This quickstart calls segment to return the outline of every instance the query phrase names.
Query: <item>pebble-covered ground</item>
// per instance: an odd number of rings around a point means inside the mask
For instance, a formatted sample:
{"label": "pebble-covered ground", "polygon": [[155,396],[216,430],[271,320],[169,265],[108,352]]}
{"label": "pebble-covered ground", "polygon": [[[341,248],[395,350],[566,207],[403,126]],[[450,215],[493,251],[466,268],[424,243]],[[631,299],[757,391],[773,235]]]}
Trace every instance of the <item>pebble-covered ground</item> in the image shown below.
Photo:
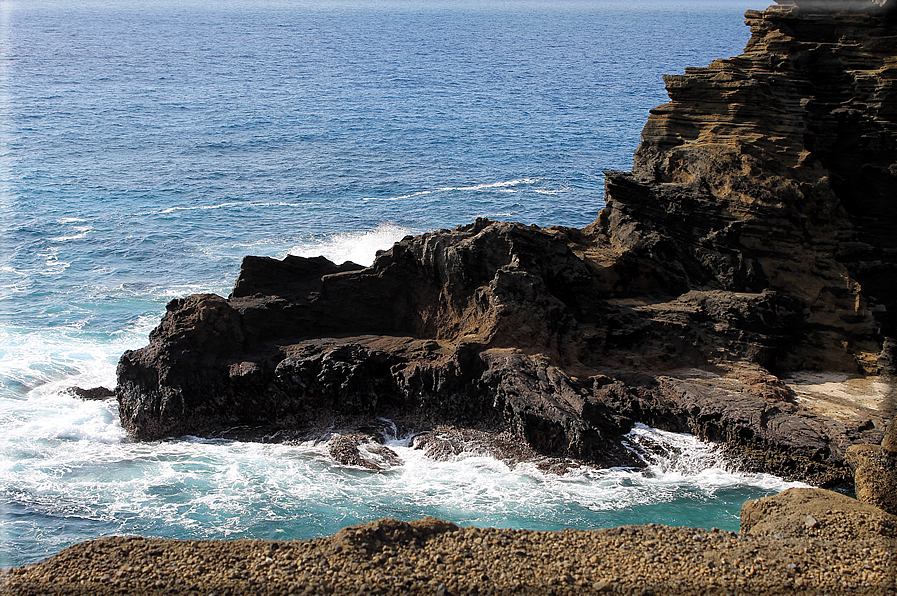
{"label": "pebble-covered ground", "polygon": [[542,595],[627,594],[643,595],[692,594],[896,594],[897,558],[892,538],[870,537],[846,541],[808,536],[792,538],[648,525],[589,531],[568,530],[557,532],[464,528],[439,520],[429,519],[408,523],[389,519],[344,529],[332,537],[296,542],[233,541],[181,541],[114,537],[78,544],[40,563],[8,571],[0,577],[2,594],[30,595],[47,594],[194,594],[203,596],[249,594],[429,594],[440,596],[468,594],[538,594]]}

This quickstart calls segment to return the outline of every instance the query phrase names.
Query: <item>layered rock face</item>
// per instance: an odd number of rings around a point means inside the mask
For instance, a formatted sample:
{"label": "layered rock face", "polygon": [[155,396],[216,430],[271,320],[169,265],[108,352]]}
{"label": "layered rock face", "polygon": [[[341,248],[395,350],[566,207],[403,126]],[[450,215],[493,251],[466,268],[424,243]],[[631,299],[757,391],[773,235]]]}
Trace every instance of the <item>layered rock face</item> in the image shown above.
{"label": "layered rock face", "polygon": [[[807,368],[877,371],[884,337],[894,336],[897,310],[897,239],[892,230],[897,217],[897,32],[893,12],[826,13],[815,10],[832,6],[866,8],[872,3],[801,2],[800,8],[783,7],[745,14],[753,35],[743,55],[664,78],[672,101],[651,111],[631,173],[608,172],[606,209],[588,232],[622,254],[614,268],[623,270],[616,285],[620,294],[637,294],[662,288],[673,295],[696,286],[751,293],[773,288],[798,299],[805,311],[799,347],[781,355],[779,365],[794,369]],[[644,269],[651,270],[652,279],[642,282]]]}
{"label": "layered rock face", "polygon": [[381,415],[418,430],[440,423],[513,432],[538,452],[606,464],[634,462],[619,440],[638,421],[723,442],[750,467],[832,484],[852,482],[843,456],[851,443],[879,442],[894,402],[824,416],[800,400],[780,377],[786,371],[807,370],[888,376],[891,370],[897,291],[897,151],[897,27],[891,1],[843,3],[807,2],[746,13],[753,35],[743,55],[665,78],[671,102],[652,111],[630,173],[607,172],[606,209],[584,230],[483,221],[402,240],[366,268],[318,259],[247,257],[230,298],[201,295],[173,301],[147,347],[122,355],[117,390],[123,425],[139,439],[212,432],[236,425],[295,429],[338,424],[357,425]]}

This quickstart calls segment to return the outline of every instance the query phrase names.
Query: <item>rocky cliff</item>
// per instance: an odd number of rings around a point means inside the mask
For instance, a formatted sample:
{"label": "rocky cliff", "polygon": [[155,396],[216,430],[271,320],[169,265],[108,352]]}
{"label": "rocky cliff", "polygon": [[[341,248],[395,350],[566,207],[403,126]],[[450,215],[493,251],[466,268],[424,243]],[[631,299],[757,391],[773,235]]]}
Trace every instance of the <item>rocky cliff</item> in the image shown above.
{"label": "rocky cliff", "polygon": [[202,294],[173,301],[147,347],[121,356],[117,392],[123,424],[138,440],[188,433],[211,433],[237,425],[293,430],[359,424],[383,416],[420,431],[439,423],[516,434],[538,453],[608,464],[633,462],[619,439],[638,421],[723,442],[750,467],[832,484],[852,481],[843,457],[851,443],[877,443],[894,408],[890,384],[882,383],[866,401],[839,397],[821,404],[786,379],[795,371],[834,372],[886,381],[891,373],[897,309],[897,238],[890,231],[897,222],[897,25],[892,1],[803,2],[745,14],[753,35],[743,55],[665,78],[671,102],[652,110],[630,173],[607,172],[606,207],[586,229],[540,228],[485,220],[402,240],[366,268],[318,259],[246,257],[230,298]]}
{"label": "rocky cliff", "polygon": [[897,64],[894,12],[825,13],[807,9],[836,3],[810,2],[745,14],[753,35],[743,55],[664,78],[672,102],[652,110],[630,173],[608,173],[608,206],[589,230],[591,237],[620,252],[620,265],[651,270],[652,278],[639,285],[624,273],[617,284],[621,293],[644,293],[643,286],[676,294],[694,286],[755,293],[769,288],[799,299],[805,314],[798,346],[778,356],[783,367],[879,371],[883,337],[895,336],[897,239],[892,232],[897,213]]}

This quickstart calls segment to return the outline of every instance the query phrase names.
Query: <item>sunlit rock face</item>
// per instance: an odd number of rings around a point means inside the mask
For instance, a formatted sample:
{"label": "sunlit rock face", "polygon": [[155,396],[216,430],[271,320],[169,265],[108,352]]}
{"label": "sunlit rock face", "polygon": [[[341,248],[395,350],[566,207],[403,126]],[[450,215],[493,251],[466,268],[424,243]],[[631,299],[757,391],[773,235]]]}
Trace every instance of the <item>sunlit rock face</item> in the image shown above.
{"label": "sunlit rock face", "polygon": [[[897,216],[897,42],[893,2],[803,2],[745,14],[753,35],[742,55],[664,78],[671,101],[651,111],[631,173],[608,173],[607,208],[589,231],[597,240],[615,248],[626,261],[645,261],[654,265],[652,284],[665,283],[671,293],[695,286],[747,292],[774,289],[798,298],[806,310],[804,337],[779,363],[782,367],[877,371],[884,337],[894,336],[897,308],[897,236],[892,232]],[[620,292],[643,292],[643,287],[624,275],[618,283]],[[831,14],[837,8],[850,9],[849,13]]]}
{"label": "sunlit rock face", "polygon": [[805,11],[820,12],[850,12],[883,13],[894,9],[897,4],[892,0],[774,0],[780,5],[787,7],[795,7]]}

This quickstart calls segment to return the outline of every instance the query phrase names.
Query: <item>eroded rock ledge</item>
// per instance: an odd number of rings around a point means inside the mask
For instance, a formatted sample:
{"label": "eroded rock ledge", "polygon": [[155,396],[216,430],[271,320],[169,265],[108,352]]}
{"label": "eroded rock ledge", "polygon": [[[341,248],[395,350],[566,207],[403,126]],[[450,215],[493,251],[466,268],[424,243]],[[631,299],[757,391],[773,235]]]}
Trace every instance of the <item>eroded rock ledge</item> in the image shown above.
{"label": "eroded rock ledge", "polygon": [[[148,347],[124,353],[119,364],[117,393],[123,424],[137,439],[213,433],[235,425],[291,429],[351,426],[381,416],[418,431],[440,423],[517,434],[538,452],[603,464],[633,463],[619,439],[637,421],[726,443],[747,467],[832,485],[852,483],[844,452],[854,443],[878,443],[895,405],[888,375],[892,372],[897,321],[897,38],[893,1],[846,3],[850,11],[833,12],[829,2],[807,2],[746,13],[752,36],[743,55],[664,78],[672,101],[651,111],[631,173],[607,172],[606,207],[586,229],[544,228],[486,220],[402,240],[366,268],[322,259],[246,257],[230,298],[201,294],[171,302]],[[786,379],[798,370],[880,379],[880,397],[863,401],[836,396],[823,405]]]}

